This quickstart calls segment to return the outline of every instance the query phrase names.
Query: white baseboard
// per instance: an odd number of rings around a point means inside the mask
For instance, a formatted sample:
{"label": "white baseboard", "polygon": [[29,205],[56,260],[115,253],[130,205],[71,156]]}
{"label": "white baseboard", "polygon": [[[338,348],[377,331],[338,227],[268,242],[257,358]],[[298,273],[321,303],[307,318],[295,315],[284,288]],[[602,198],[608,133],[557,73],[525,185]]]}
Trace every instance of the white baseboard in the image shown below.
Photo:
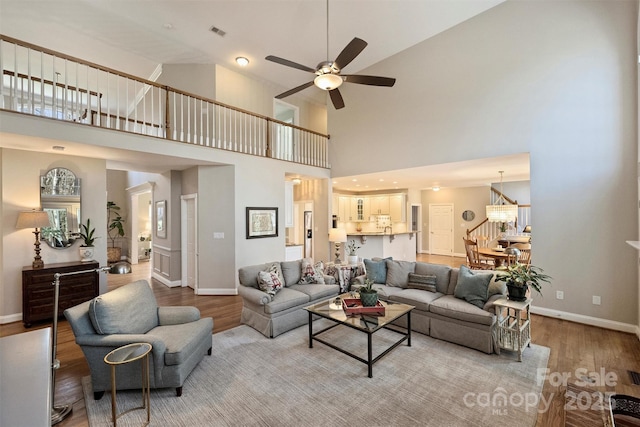
{"label": "white baseboard", "polygon": [[636,334],[640,338],[640,328],[636,325],[628,324],[620,322],[583,315],[555,310],[537,306],[532,306],[531,309],[532,313],[550,317],[558,318],[571,321],[578,323],[609,329]]}
{"label": "white baseboard", "polygon": [[209,288],[205,289],[198,289],[197,294],[197,295],[222,296],[238,295],[237,289],[214,289]]}
{"label": "white baseboard", "polygon": [[160,282],[166,286],[171,288],[176,287],[180,287],[183,285],[182,284],[181,280],[173,281],[170,280],[153,271],[152,276],[152,277]]}
{"label": "white baseboard", "polygon": [[15,314],[8,315],[2,316],[0,316],[0,324],[4,324],[11,323],[22,320],[22,313],[17,313]]}

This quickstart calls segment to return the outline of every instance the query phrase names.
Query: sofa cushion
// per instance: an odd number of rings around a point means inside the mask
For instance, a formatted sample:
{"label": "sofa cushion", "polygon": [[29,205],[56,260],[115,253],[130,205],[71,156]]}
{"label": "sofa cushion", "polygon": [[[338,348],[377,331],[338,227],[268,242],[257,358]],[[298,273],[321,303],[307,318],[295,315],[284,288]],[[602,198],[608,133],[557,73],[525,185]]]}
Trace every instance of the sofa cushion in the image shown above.
{"label": "sofa cushion", "polygon": [[322,262],[314,263],[312,258],[304,258],[301,263],[301,277],[298,283],[301,284],[324,284],[324,266]]}
{"label": "sofa cushion", "polygon": [[96,332],[103,335],[116,334],[144,334],[158,325],[158,307],[154,294],[147,281],[139,280],[128,284],[94,298],[89,304],[89,316]]}
{"label": "sofa cushion", "polygon": [[268,268],[269,264],[259,264],[240,268],[238,271],[238,278],[241,285],[252,287],[259,289],[258,280],[257,282],[259,271],[264,271]]}
{"label": "sofa cushion", "polygon": [[405,289],[400,292],[394,294],[389,297],[390,302],[391,301],[402,303],[415,306],[417,310],[425,311],[429,311],[429,308],[432,302],[443,296],[443,294],[438,292],[428,292],[416,289]]}
{"label": "sofa cushion", "polygon": [[388,258],[386,259],[380,259],[376,260],[372,259],[364,259],[363,262],[365,266],[366,274],[366,278],[371,280],[375,283],[383,284],[386,283],[387,273],[386,260],[390,260],[393,258]]}
{"label": "sofa cushion", "polygon": [[431,292],[436,292],[436,275],[422,275],[413,273],[409,273],[409,280],[407,286],[408,289],[416,289],[423,290]]}
{"label": "sofa cushion", "polygon": [[436,275],[436,290],[441,293],[448,294],[448,289],[451,277],[452,268],[450,266],[420,262],[416,262],[415,272],[416,274],[425,275]]}
{"label": "sofa cushion", "polygon": [[148,335],[157,337],[166,344],[164,359],[164,365],[178,365],[184,363],[194,352],[201,344],[204,339],[212,334],[212,326],[211,318],[205,318],[197,321],[188,323],[164,326],[159,326],[148,332]]}
{"label": "sofa cushion", "polygon": [[459,269],[457,282],[454,293],[454,297],[462,299],[482,309],[488,298],[488,290],[489,284],[493,276],[488,274],[477,274],[467,267],[463,265]]}
{"label": "sofa cushion", "polygon": [[260,289],[268,294],[273,298],[273,297],[279,290],[283,288],[283,284],[280,280],[279,276],[275,273],[270,271],[260,271],[258,274],[258,282]]}
{"label": "sofa cushion", "polygon": [[293,261],[287,261],[281,262],[281,268],[283,276],[285,281],[283,286],[288,286],[296,284],[299,282],[301,275],[301,260],[297,260]]}
{"label": "sofa cushion", "polygon": [[339,285],[315,284],[301,284],[299,285],[292,285],[290,289],[296,290],[309,296],[309,300],[314,301],[318,299],[327,298],[334,296],[339,294]]}
{"label": "sofa cushion", "polygon": [[409,274],[415,272],[415,262],[392,260],[386,260],[387,275],[386,278],[386,285],[397,287],[406,288],[409,280]]}
{"label": "sofa cushion", "polygon": [[[272,301],[268,303],[263,307],[266,314],[274,314],[309,302],[310,300],[309,296],[290,287],[283,287],[277,294],[273,296]],[[299,286],[305,286],[304,284]]]}
{"label": "sofa cushion", "polygon": [[455,297],[452,295],[445,295],[432,301],[429,307],[429,311],[435,314],[462,321],[492,326],[494,316],[492,313],[484,310]]}

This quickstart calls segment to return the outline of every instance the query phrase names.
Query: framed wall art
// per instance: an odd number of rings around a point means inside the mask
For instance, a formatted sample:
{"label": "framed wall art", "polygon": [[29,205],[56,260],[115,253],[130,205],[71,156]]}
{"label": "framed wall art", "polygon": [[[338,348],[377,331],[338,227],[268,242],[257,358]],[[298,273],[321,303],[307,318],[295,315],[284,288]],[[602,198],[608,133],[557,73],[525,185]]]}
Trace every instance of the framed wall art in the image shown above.
{"label": "framed wall art", "polygon": [[167,227],[166,220],[166,200],[161,201],[157,201],[155,204],[156,210],[156,237],[161,238],[166,238],[166,225]]}
{"label": "framed wall art", "polygon": [[249,239],[255,238],[276,237],[278,236],[278,208],[253,207],[246,207],[246,238]]}

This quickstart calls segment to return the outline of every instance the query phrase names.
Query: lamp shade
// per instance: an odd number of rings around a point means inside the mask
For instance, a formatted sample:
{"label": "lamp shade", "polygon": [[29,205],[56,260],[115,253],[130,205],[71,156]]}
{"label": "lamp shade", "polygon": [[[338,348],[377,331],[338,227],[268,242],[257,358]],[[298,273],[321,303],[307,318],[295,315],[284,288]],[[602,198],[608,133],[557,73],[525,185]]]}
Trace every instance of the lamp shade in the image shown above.
{"label": "lamp shade", "polygon": [[19,213],[18,219],[16,225],[16,229],[33,228],[49,227],[50,225],[49,217],[47,213],[48,212],[32,210],[30,211],[23,211]]}
{"label": "lamp shade", "polygon": [[498,222],[502,223],[507,222],[512,222],[516,220],[518,212],[518,205],[487,205],[486,208],[486,215],[489,222]]}
{"label": "lamp shade", "polygon": [[332,242],[345,242],[347,241],[347,237],[346,230],[341,228],[331,228],[329,232],[329,241]]}

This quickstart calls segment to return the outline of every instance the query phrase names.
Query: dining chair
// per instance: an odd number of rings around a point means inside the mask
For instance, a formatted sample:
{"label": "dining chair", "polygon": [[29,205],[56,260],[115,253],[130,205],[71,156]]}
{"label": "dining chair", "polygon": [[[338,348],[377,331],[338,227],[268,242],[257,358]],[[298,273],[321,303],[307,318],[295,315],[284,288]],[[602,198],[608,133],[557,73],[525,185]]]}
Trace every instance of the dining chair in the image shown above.
{"label": "dining chair", "polygon": [[463,237],[468,263],[469,268],[474,269],[480,269],[485,270],[494,269],[494,265],[490,259],[485,258],[481,258],[478,252],[478,245],[477,241],[467,239]]}
{"label": "dining chair", "polygon": [[520,250],[520,255],[518,261],[521,264],[531,265],[531,243],[514,243],[509,246],[516,248]]}

